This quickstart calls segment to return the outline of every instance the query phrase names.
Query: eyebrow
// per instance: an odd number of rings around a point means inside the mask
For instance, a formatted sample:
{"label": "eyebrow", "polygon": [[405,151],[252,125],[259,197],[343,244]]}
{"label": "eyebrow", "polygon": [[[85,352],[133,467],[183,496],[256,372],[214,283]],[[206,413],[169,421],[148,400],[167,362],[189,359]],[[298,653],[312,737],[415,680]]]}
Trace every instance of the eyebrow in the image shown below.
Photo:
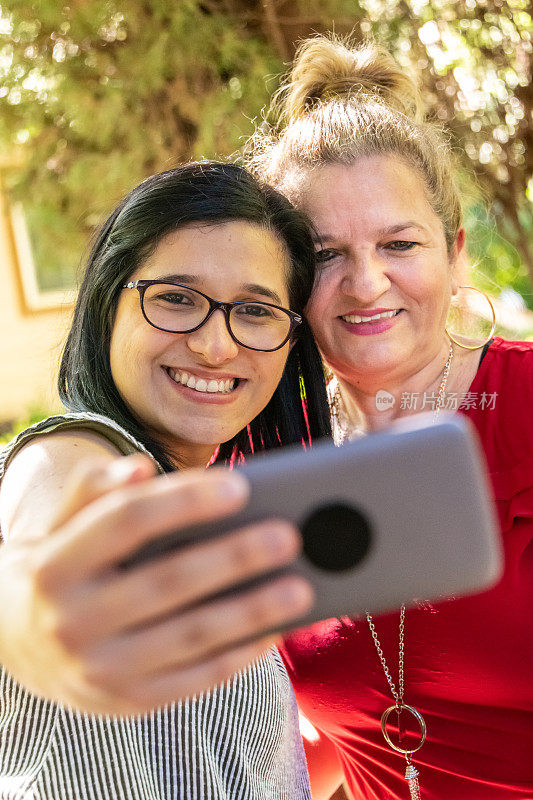
{"label": "eyebrow", "polygon": [[425,231],[426,229],[422,223],[414,221],[406,221],[383,229],[378,232],[381,234],[392,234],[397,233],[403,230],[411,228],[416,228]]}
{"label": "eyebrow", "polygon": [[[282,305],[282,299],[274,290],[262,285],[254,283],[244,283],[239,287],[244,291],[253,294],[259,294],[269,299],[276,305]],[[201,284],[201,280],[198,275],[188,274],[167,274],[157,278],[157,280],[186,284],[194,286]]]}
{"label": "eyebrow", "polygon": [[[416,228],[426,232],[425,226],[419,222],[409,220],[384,228],[377,230],[378,235],[391,235],[410,228]],[[338,238],[333,234],[326,233],[324,234],[314,234],[313,237],[314,242],[318,244],[334,241]]]}

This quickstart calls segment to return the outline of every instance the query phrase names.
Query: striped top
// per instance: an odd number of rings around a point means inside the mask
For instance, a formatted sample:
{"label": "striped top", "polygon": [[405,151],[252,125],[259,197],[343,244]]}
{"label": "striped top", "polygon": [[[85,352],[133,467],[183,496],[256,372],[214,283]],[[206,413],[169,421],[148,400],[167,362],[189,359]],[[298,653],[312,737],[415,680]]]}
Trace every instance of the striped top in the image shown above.
{"label": "striped top", "polygon": [[[6,670],[0,668],[0,800],[311,800],[294,694],[284,666],[275,647],[220,686],[187,699],[136,716],[112,717],[84,713],[42,699],[25,690]],[[22,432],[0,454],[0,482],[12,456],[31,439],[66,426],[98,430],[125,454],[146,449],[115,423],[99,415],[79,413],[50,418]]]}

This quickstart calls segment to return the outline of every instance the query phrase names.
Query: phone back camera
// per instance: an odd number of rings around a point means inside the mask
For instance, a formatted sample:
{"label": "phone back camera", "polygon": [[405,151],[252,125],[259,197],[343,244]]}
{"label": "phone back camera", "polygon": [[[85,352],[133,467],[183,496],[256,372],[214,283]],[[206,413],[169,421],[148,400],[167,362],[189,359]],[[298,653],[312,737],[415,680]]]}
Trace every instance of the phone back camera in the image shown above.
{"label": "phone back camera", "polygon": [[371,526],[368,519],[354,507],[340,503],[320,507],[305,519],[301,527],[303,538],[303,552],[313,565],[324,570],[338,572],[348,570],[363,560],[369,550],[372,537]]}

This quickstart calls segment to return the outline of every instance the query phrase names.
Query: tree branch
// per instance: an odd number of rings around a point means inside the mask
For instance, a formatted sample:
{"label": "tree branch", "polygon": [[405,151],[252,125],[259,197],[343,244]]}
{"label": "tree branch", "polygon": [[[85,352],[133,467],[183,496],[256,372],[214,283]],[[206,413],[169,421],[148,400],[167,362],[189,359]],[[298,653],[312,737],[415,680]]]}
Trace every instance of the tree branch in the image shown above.
{"label": "tree branch", "polygon": [[272,41],[279,55],[284,62],[290,60],[290,53],[284,38],[277,15],[273,0],[261,0],[265,11],[265,21]]}

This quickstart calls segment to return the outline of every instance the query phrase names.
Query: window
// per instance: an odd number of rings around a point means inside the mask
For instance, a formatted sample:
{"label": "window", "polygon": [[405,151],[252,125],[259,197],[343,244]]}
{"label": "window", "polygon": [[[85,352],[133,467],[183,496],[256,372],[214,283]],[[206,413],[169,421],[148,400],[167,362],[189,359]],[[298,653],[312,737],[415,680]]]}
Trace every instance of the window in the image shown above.
{"label": "window", "polygon": [[[68,239],[68,230],[60,238],[57,234],[60,229],[57,218],[54,225],[47,224],[46,213],[39,208],[27,207],[20,203],[11,205],[10,217],[17,262],[22,286],[25,306],[30,311],[52,309],[73,303],[75,298],[76,268],[79,261],[81,235],[75,236],[73,242]],[[73,255],[76,246],[77,256]]]}

